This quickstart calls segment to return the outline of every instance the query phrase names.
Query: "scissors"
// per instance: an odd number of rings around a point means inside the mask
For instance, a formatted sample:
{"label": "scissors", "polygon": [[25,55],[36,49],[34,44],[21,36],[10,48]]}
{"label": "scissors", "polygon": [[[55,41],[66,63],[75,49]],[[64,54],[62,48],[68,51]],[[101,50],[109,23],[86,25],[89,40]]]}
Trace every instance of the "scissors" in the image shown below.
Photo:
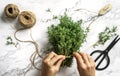
{"label": "scissors", "polygon": [[[109,45],[105,50],[96,50],[94,51],[90,54],[91,56],[96,53],[99,53],[98,57],[93,61],[97,62],[99,60],[98,64],[96,66],[96,70],[103,70],[107,68],[110,63],[110,59],[108,55],[109,52],[112,48],[120,39],[119,35],[118,34],[115,38]],[[104,61],[102,60],[106,59],[106,63],[107,62],[105,66],[101,67],[100,68],[100,64]]]}

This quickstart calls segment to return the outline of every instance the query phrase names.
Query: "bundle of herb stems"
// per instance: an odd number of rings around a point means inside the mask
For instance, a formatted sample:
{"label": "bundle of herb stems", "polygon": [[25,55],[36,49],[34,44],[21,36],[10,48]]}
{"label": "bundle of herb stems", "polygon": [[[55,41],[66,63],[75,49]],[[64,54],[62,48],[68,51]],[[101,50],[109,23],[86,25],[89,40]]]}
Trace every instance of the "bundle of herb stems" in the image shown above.
{"label": "bundle of herb stems", "polygon": [[85,31],[83,29],[81,25],[82,24],[82,20],[80,20],[75,22],[70,18],[72,17],[68,17],[68,16],[66,13],[62,16],[61,16],[59,20],[60,20],[60,23],[57,25],[52,25],[49,27],[48,28],[48,33],[49,41],[52,46],[53,51],[58,54],[65,55],[67,57],[69,57],[65,59],[62,64],[62,67],[67,66],[71,66],[73,57],[72,56],[73,52],[77,52],[81,46],[84,41],[85,41],[86,37]]}

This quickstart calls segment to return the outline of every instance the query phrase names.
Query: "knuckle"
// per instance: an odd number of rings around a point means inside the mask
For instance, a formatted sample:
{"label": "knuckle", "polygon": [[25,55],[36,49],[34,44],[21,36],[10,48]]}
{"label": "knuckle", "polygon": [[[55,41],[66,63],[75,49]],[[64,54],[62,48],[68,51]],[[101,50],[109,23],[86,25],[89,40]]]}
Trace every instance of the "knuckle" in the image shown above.
{"label": "knuckle", "polygon": [[84,55],[83,51],[82,53],[81,51],[80,54]]}
{"label": "knuckle", "polygon": [[57,60],[58,58],[58,56],[56,56],[52,59]]}
{"label": "knuckle", "polygon": [[60,55],[56,55],[58,56],[55,56],[55,59],[59,60],[58,59],[62,57]]}
{"label": "knuckle", "polygon": [[80,68],[83,70],[87,70],[87,68],[88,67],[84,66]]}
{"label": "knuckle", "polygon": [[59,68],[57,68],[56,67],[55,72],[58,72],[59,70]]}
{"label": "knuckle", "polygon": [[43,63],[46,64],[47,62],[47,60],[43,60]]}
{"label": "knuckle", "polygon": [[51,62],[48,62],[47,65],[51,65]]}
{"label": "knuckle", "polygon": [[49,63],[45,64],[49,67],[51,67],[51,62],[47,62]]}
{"label": "knuckle", "polygon": [[43,63],[44,64],[48,66],[50,66],[52,64],[46,60],[44,60]]}
{"label": "knuckle", "polygon": [[49,71],[54,72],[54,69],[52,68],[49,69],[51,70]]}
{"label": "knuckle", "polygon": [[95,68],[95,64],[93,64],[92,63],[91,68]]}
{"label": "knuckle", "polygon": [[82,52],[82,55],[87,55],[87,54]]}
{"label": "knuckle", "polygon": [[51,54],[55,54],[52,50]]}
{"label": "knuckle", "polygon": [[79,57],[79,54],[77,53],[74,54],[76,55],[74,56]]}
{"label": "knuckle", "polygon": [[91,69],[91,65],[87,65],[87,69]]}
{"label": "knuckle", "polygon": [[57,68],[52,67],[51,69],[50,67],[50,71],[53,72],[58,72],[60,70]]}
{"label": "knuckle", "polygon": [[92,68],[90,67],[92,66],[89,65],[81,67],[82,70],[90,70]]}
{"label": "knuckle", "polygon": [[90,58],[90,55],[88,54],[85,55],[89,58]]}
{"label": "knuckle", "polygon": [[56,55],[56,53],[52,51],[50,54]]}

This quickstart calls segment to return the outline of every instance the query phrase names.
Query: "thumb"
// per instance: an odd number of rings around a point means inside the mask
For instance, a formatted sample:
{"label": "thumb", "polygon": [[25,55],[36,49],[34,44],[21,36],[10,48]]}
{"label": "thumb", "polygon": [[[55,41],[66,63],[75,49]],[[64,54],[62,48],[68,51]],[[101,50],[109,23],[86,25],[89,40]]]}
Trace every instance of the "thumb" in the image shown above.
{"label": "thumb", "polygon": [[60,66],[63,61],[64,59],[65,61],[65,56],[64,56],[58,60],[55,66],[58,68],[60,68]]}

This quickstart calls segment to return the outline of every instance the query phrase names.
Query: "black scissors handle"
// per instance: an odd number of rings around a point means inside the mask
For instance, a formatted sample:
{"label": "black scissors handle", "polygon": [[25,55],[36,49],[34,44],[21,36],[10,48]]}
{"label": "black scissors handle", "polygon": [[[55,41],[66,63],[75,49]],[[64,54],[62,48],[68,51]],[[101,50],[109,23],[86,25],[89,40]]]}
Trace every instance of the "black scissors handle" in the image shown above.
{"label": "black scissors handle", "polygon": [[[106,51],[96,50],[90,54],[91,56],[95,53],[98,53],[99,54],[97,58],[96,57],[95,62],[97,62],[99,58],[101,60],[99,62],[96,66],[96,70],[102,70],[106,69],[109,65],[110,63],[110,59],[107,52]],[[99,67],[102,62],[105,58],[107,62],[105,66],[101,67]]]}
{"label": "black scissors handle", "polygon": [[[95,53],[99,53],[98,57],[95,59],[95,62],[98,61],[99,58],[99,61],[97,65],[96,66],[96,70],[103,70],[107,68],[110,63],[110,59],[108,55],[108,53],[112,48],[120,39],[119,35],[118,34],[115,38],[105,50],[101,51],[102,50],[97,50],[93,51],[90,55],[93,55]],[[105,66],[100,68],[100,65],[105,58],[107,62]]]}

